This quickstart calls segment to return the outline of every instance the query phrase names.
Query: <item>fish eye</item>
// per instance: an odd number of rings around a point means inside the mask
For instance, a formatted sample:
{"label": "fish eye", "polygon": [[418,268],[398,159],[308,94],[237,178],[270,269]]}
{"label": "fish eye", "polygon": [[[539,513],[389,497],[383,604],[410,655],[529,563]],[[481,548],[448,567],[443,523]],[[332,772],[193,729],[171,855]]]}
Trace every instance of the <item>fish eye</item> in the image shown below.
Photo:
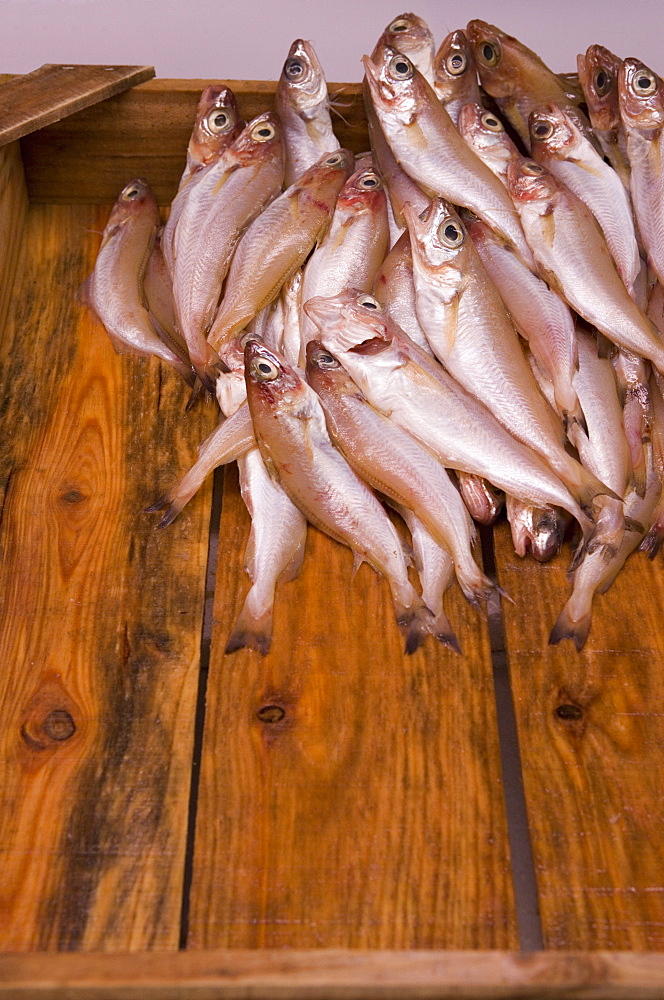
{"label": "fish eye", "polygon": [[398,18],[388,26],[387,32],[403,32],[409,30],[410,26],[409,21],[405,18]]}
{"label": "fish eye", "polygon": [[380,309],[380,305],[376,299],[369,295],[365,294],[360,296],[357,301],[359,305],[363,307],[368,309],[375,310]]}
{"label": "fish eye", "polygon": [[250,372],[258,381],[263,382],[272,381],[279,377],[281,372],[278,366],[267,358],[261,357],[257,357],[252,360],[250,367]]}
{"label": "fish eye", "polygon": [[214,109],[206,117],[205,122],[209,130],[215,134],[221,134],[230,130],[233,124],[231,116],[225,111],[218,109]]}
{"label": "fish eye", "polygon": [[468,64],[467,57],[462,52],[456,52],[449,55],[446,60],[445,63],[446,68],[451,75],[458,76],[464,73]]}
{"label": "fish eye", "polygon": [[339,362],[328,352],[324,350],[319,350],[313,354],[312,359],[315,364],[320,368],[325,369],[341,367]]}
{"label": "fish eye", "polygon": [[653,93],[657,87],[657,80],[655,76],[648,71],[641,71],[636,77],[634,81],[634,86],[640,95],[647,96]]}
{"label": "fish eye", "polygon": [[598,96],[603,96],[609,91],[612,78],[604,69],[600,68],[597,73],[595,79],[595,88]]}
{"label": "fish eye", "polygon": [[305,71],[305,67],[301,60],[294,57],[288,58],[284,66],[284,75],[290,80],[297,80],[301,78]]}
{"label": "fish eye", "polygon": [[380,186],[381,182],[377,175],[373,172],[368,172],[363,174],[358,178],[357,185],[360,189],[367,190],[374,189]]}
{"label": "fish eye", "polygon": [[340,165],[344,162],[344,158],[341,153],[337,153],[325,158],[324,165],[332,167]]}
{"label": "fish eye", "polygon": [[464,242],[465,234],[459,223],[447,216],[440,224],[437,230],[437,234],[439,239],[444,246],[452,249],[459,246]]}
{"label": "fish eye", "polygon": [[486,112],[480,117],[481,124],[490,131],[498,133],[504,131],[503,125],[498,118],[490,112]]}
{"label": "fish eye", "polygon": [[262,123],[255,126],[250,133],[252,139],[257,142],[264,142],[268,141],[274,137],[276,133],[276,129],[270,123]]}
{"label": "fish eye", "polygon": [[398,80],[408,80],[412,78],[414,73],[414,69],[412,63],[403,54],[398,54],[391,59],[388,69],[392,77]]}
{"label": "fish eye", "polygon": [[141,193],[141,189],[136,185],[132,185],[124,189],[122,193],[123,198],[127,200],[135,200]]}
{"label": "fish eye", "polygon": [[523,174],[531,176],[540,176],[545,173],[545,168],[534,161],[525,161],[522,165],[521,170]]}
{"label": "fish eye", "polygon": [[498,44],[485,41],[479,45],[478,50],[482,60],[487,66],[492,67],[496,66],[500,60],[500,48]]}
{"label": "fish eye", "polygon": [[545,120],[538,120],[533,123],[531,130],[534,137],[541,140],[545,140],[549,138],[553,135],[555,129],[553,124]]}

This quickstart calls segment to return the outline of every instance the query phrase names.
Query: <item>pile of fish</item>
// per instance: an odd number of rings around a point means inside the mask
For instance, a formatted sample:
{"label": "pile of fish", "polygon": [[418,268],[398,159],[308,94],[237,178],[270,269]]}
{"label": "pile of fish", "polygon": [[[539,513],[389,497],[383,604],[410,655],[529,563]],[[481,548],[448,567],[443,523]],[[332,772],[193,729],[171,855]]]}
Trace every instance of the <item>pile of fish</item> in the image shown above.
{"label": "pile of fish", "polygon": [[[243,123],[230,89],[212,84],[202,94],[180,184],[164,227],[146,181],[133,179],[118,197],[83,296],[120,349],[158,355],[195,387],[217,396],[222,420],[200,447],[196,463],[149,510],[165,509],[162,527],[174,519],[215,467],[237,459],[243,498],[253,521],[245,565],[253,583],[226,647],[269,650],[275,584],[298,575],[309,522],[352,549],[357,566],[365,560],[387,579],[408,653],[430,634],[457,651],[460,646],[443,608],[443,594],[455,577],[470,603],[482,604],[498,589],[474,560],[475,522],[490,524],[505,504],[517,554],[545,561],[557,553],[573,521],[578,527],[570,597],[552,628],[550,643],[569,637],[581,649],[590,629],[593,595],[607,590],[630,553],[640,546],[653,558],[664,537],[664,143],[664,87],[655,73],[633,57],[622,61],[598,44],[578,57],[578,76],[558,77],[522,43],[479,19],[448,35],[437,50],[430,29],[410,12],[393,19],[365,61],[364,92],[372,151],[357,157],[338,147],[323,70],[309,42],[293,43],[276,90],[275,110]],[[408,546],[383,504],[396,508],[411,533]],[[408,573],[413,561],[422,586],[415,590]]]}

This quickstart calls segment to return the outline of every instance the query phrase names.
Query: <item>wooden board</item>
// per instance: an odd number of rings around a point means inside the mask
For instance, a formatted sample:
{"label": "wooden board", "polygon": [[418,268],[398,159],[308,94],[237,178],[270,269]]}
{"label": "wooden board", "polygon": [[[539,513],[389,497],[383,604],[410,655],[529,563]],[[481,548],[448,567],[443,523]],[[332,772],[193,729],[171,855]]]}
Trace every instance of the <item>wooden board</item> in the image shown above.
{"label": "wooden board", "polygon": [[499,580],[517,602],[504,610],[506,641],[514,693],[545,948],[664,949],[664,799],[662,795],[662,749],[664,745],[664,702],[662,606],[664,574],[660,556],[653,564],[642,554],[634,554],[607,595],[596,598],[590,639],[580,655],[569,641],[552,648],[547,643],[550,630],[571,588],[566,578],[570,550],[546,567],[514,556],[506,524],[497,533],[497,561]]}
{"label": "wooden board", "polygon": [[195,501],[189,514],[165,533],[153,532],[154,520],[140,512],[170,482],[176,468],[187,465],[215,416],[203,407],[183,416],[188,391],[178,376],[162,369],[158,361],[117,356],[98,322],[75,301],[75,291],[92,266],[109,209],[31,207],[14,294],[14,306],[1,346],[4,377],[0,407],[0,499],[3,503],[0,542],[0,836],[2,864],[0,883],[0,949],[64,949],[130,950],[177,947],[178,943],[209,512],[209,491]]}
{"label": "wooden board", "polygon": [[278,590],[272,651],[263,659],[249,650],[223,657],[226,640],[249,586],[240,562],[250,527],[234,474],[229,474],[224,489],[215,611],[189,926],[189,947],[509,948],[518,946],[498,754],[487,626],[456,589],[449,594],[449,614],[465,652],[463,659],[431,640],[413,657],[404,657],[387,584],[365,564],[351,582],[352,553],[311,527],[302,575]]}
{"label": "wooden board", "polygon": [[[144,176],[153,188],[161,205],[169,205],[174,195],[186,160],[186,149],[201,91],[210,81],[153,80],[76,114],[22,141],[29,195],[32,200],[56,203],[96,203],[112,201],[131,177]],[[343,89],[341,97],[343,119],[335,118],[335,130],[341,143],[357,153],[369,148],[360,85],[345,85],[330,83],[330,94]],[[247,120],[273,107],[275,83],[256,81],[222,81],[234,90],[242,116]]]}
{"label": "wooden board", "polygon": [[0,956],[0,1000],[183,1000],[340,1000],[562,1000],[660,1000],[664,990],[664,956],[627,953],[532,953],[421,951],[286,951],[282,950],[186,952],[180,954]]}
{"label": "wooden board", "polygon": [[18,262],[20,256],[28,204],[24,173],[21,158],[19,144],[17,142],[0,148],[0,334],[4,330],[8,309],[11,301]]}
{"label": "wooden board", "polygon": [[154,68],[149,66],[114,66],[46,64],[31,73],[14,77],[0,86],[0,146],[18,139],[32,131],[58,121],[66,116],[112,96],[154,76]]}

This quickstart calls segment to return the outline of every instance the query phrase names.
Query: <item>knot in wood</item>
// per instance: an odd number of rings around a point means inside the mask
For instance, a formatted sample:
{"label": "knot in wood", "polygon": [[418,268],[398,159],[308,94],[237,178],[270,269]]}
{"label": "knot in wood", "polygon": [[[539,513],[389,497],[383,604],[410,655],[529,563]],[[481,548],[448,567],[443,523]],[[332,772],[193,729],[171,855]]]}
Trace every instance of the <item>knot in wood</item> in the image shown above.
{"label": "knot in wood", "polygon": [[43,726],[44,732],[50,739],[58,742],[62,742],[71,738],[76,731],[76,727],[73,719],[69,712],[65,710],[55,710],[50,713],[44,721]]}
{"label": "knot in wood", "polygon": [[87,498],[75,487],[72,487],[62,494],[60,498],[63,503],[68,504],[78,504]]}
{"label": "knot in wood", "polygon": [[261,722],[270,724],[280,722],[285,716],[285,711],[281,706],[270,704],[262,707],[258,710],[257,715]]}
{"label": "knot in wood", "polygon": [[583,716],[583,710],[580,706],[569,703],[564,704],[560,704],[555,710],[556,717],[564,721],[579,721]]}

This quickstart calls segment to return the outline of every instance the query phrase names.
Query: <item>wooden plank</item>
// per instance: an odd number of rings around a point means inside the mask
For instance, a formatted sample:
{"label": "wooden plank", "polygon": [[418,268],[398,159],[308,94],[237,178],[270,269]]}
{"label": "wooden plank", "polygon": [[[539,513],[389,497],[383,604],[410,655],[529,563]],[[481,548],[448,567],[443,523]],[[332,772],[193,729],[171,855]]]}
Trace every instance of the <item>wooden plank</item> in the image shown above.
{"label": "wooden plank", "polygon": [[46,64],[31,73],[14,77],[0,86],[0,146],[16,140],[35,130],[58,121],[71,114],[123,91],[154,76],[154,68],[149,66],[114,66]]}
{"label": "wooden plank", "polygon": [[264,659],[250,650],[223,657],[225,642],[249,586],[240,564],[250,526],[233,473],[226,477],[220,534],[219,561],[189,927],[190,948],[346,947],[363,948],[516,947],[517,941],[494,712],[490,653],[486,625],[457,591],[450,594],[449,614],[466,654],[462,659],[429,639],[423,651],[404,657],[387,584],[365,564],[351,582],[352,553],[311,527],[302,576],[278,589],[272,650]]}
{"label": "wooden plank", "polygon": [[551,948],[663,949],[664,945],[664,800],[660,791],[664,758],[664,705],[662,605],[664,574],[661,559],[651,564],[643,554],[634,554],[607,595],[596,598],[591,634],[581,655],[567,641],[554,648],[547,645],[549,632],[571,588],[565,576],[571,551],[544,567],[518,558],[513,552],[506,524],[496,534],[498,578],[517,603],[504,609],[507,647],[511,671],[545,946]]}
{"label": "wooden plank", "polygon": [[17,142],[0,148],[0,336],[4,329],[8,310],[12,297],[27,212],[28,201],[24,175],[19,146]]}
{"label": "wooden plank", "polygon": [[215,417],[204,407],[182,415],[188,392],[178,376],[151,360],[116,356],[102,328],[74,298],[76,288],[92,267],[108,210],[33,206],[30,210],[11,320],[0,348],[5,376],[0,404],[0,477],[4,497],[0,542],[0,852],[0,949],[128,950],[177,947],[178,939],[210,498],[203,495],[169,533],[156,533],[142,509],[172,480],[173,468],[186,465]]}
{"label": "wooden plank", "polygon": [[[173,199],[185,162],[187,145],[201,91],[209,81],[153,80],[68,118],[22,141],[27,182],[31,200],[55,203],[97,203],[113,201],[128,179],[138,176],[145,177],[154,189],[160,204],[167,205]],[[334,117],[335,129],[341,143],[358,152],[369,148],[360,84],[329,84],[330,93],[342,92],[340,98],[342,118]],[[241,114],[247,120],[273,107],[275,83],[255,81],[224,81],[236,94]]]}
{"label": "wooden plank", "polygon": [[576,953],[539,952],[524,954],[489,951],[454,952],[438,951],[251,951],[225,951],[135,954],[131,955],[0,955],[0,1000],[170,1000],[299,1000],[531,1000],[660,1000],[664,989],[664,955],[614,952]]}

